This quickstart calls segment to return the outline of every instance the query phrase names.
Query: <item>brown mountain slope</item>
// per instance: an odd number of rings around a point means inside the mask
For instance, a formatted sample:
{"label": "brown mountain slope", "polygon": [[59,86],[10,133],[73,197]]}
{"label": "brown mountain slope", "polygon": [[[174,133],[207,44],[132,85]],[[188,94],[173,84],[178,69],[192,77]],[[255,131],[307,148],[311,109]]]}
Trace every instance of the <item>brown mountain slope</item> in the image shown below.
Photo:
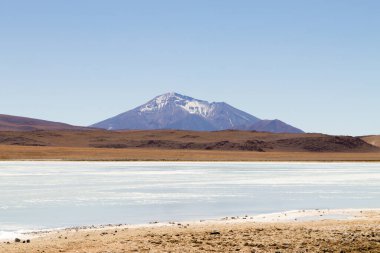
{"label": "brown mountain slope", "polygon": [[228,131],[206,132],[161,130],[139,131],[108,131],[102,130],[80,131],[64,131],[39,131],[17,132],[0,132],[0,145],[37,146],[60,147],[74,147],[102,149],[124,149],[129,148],[152,149],[208,150],[250,151],[265,152],[354,152],[358,153],[362,152],[379,152],[380,149],[369,144],[359,138],[347,136],[332,136],[320,134],[279,134],[245,131]]}
{"label": "brown mountain slope", "polygon": [[366,136],[360,138],[371,145],[378,147],[380,147],[380,135],[373,135],[371,136]]}
{"label": "brown mountain slope", "polygon": [[45,130],[76,130],[85,129],[87,128],[74,126],[67,124],[56,122],[49,121],[30,118],[16,116],[6,115],[0,114],[0,131],[22,131]]}

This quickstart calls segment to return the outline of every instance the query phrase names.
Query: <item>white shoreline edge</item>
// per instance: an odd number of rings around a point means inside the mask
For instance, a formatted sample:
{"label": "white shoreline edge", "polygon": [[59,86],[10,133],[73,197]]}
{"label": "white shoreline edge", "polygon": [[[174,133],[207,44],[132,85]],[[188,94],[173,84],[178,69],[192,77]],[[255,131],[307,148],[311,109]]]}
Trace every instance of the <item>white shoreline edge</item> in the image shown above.
{"label": "white shoreline edge", "polygon": [[263,214],[238,217],[240,216],[194,221],[166,222],[156,222],[141,224],[130,225],[128,224],[112,224],[102,225],[82,226],[78,226],[63,228],[32,230],[20,232],[6,232],[8,236],[0,239],[0,242],[14,240],[16,237],[22,240],[48,236],[57,233],[64,232],[93,231],[113,229],[126,229],[143,228],[166,227],[183,225],[220,225],[227,224],[250,223],[262,224],[269,223],[286,223],[307,222],[329,220],[344,221],[365,219],[364,212],[380,212],[380,208],[373,208],[353,209],[350,208],[346,209],[320,209],[298,210],[292,210],[281,212]]}

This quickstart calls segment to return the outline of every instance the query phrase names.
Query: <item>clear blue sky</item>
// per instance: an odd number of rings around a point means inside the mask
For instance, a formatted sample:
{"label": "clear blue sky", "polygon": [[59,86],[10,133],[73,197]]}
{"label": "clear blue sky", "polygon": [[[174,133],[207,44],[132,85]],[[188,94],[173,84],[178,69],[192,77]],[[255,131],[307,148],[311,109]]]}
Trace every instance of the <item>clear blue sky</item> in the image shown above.
{"label": "clear blue sky", "polygon": [[271,119],[278,118],[306,131],[349,135],[380,134],[380,0],[304,0],[294,1],[192,0],[186,1],[104,0],[18,1],[0,1],[0,113],[33,117],[82,125],[88,125],[133,108],[162,93],[174,91],[197,98],[212,101],[224,101],[257,117]]}

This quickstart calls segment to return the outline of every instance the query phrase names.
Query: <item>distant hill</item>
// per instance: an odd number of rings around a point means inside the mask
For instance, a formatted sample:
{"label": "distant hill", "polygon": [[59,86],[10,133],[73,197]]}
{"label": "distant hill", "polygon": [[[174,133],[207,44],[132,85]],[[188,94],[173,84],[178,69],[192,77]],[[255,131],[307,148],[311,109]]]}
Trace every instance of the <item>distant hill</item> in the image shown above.
{"label": "distant hill", "polygon": [[372,146],[380,147],[380,135],[373,135],[369,136],[364,136],[360,138],[369,144],[374,145]]}
{"label": "distant hill", "polygon": [[245,130],[252,130],[262,132],[283,133],[302,133],[304,132],[300,129],[294,127],[279,120],[275,119],[276,120],[261,120],[245,128]]}
{"label": "distant hill", "polygon": [[275,133],[248,131],[227,130],[223,131],[194,131],[164,130],[112,131],[100,130],[82,131],[51,130],[47,131],[24,131],[0,132],[0,145],[19,146],[71,147],[110,149],[127,149],[134,148],[150,150],[154,149],[161,150],[164,154],[166,150],[203,150],[208,151],[212,150],[229,151],[277,152],[303,152],[326,153],[343,152],[352,153],[379,152],[380,149],[369,144],[357,137],[345,136],[333,136],[321,134],[305,134]]}
{"label": "distant hill", "polygon": [[227,103],[221,102],[209,102],[172,92],[161,95],[136,108],[113,117],[92,125],[92,127],[110,130],[143,130],[166,129],[204,131],[214,131],[231,129],[264,131],[268,132],[283,133],[302,133],[302,130],[293,127],[279,120],[262,120],[250,114],[233,107]]}
{"label": "distant hill", "polygon": [[88,129],[84,127],[73,126],[68,124],[43,120],[24,117],[15,116],[0,114],[0,131],[22,131],[45,130],[75,130]]}

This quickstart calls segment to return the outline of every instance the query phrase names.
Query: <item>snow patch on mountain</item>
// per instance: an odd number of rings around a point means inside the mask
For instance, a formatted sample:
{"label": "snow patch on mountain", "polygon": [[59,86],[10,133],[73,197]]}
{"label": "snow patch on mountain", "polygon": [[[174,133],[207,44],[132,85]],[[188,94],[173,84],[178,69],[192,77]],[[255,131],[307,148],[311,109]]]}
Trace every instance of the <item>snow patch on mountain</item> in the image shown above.
{"label": "snow patch on mountain", "polygon": [[211,104],[206,101],[198,100],[172,92],[158,96],[146,104],[140,107],[138,111],[143,112],[158,111],[164,108],[169,104],[171,104],[179,107],[191,114],[195,114],[204,117],[206,117],[210,115],[213,109]]}
{"label": "snow patch on mountain", "polygon": [[181,105],[181,108],[192,114],[196,114],[205,117],[209,116],[209,115],[212,111],[212,107],[207,103],[195,100],[193,101],[185,101],[187,102],[183,105]]}

